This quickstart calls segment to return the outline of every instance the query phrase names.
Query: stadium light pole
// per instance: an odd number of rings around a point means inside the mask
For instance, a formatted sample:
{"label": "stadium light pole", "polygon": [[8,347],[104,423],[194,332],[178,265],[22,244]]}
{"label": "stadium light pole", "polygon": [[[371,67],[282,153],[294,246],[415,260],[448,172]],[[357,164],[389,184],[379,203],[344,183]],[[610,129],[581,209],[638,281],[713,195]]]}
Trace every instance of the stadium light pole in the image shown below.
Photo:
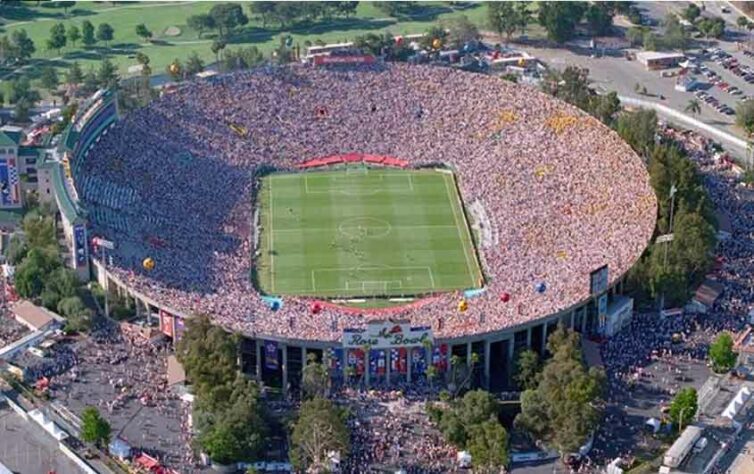
{"label": "stadium light pole", "polygon": [[[673,231],[674,211],[674,203],[675,195],[677,191],[675,184],[671,184],[670,195],[671,201],[670,216],[669,229],[668,234],[672,235]],[[666,239],[664,247],[663,272],[666,271],[668,255],[668,248],[669,242]],[[665,290],[664,287],[661,296],[660,307],[660,311],[664,311],[665,299]]]}

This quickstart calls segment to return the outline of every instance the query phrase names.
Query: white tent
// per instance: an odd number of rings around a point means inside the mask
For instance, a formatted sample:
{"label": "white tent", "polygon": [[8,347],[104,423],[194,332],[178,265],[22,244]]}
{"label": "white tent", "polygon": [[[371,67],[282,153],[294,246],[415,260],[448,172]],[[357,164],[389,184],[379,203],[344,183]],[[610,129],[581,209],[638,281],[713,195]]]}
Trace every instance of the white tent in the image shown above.
{"label": "white tent", "polygon": [[457,453],[457,460],[459,467],[463,468],[467,468],[471,467],[472,459],[471,454],[467,451],[461,451]]}
{"label": "white tent", "polygon": [[57,424],[52,421],[43,413],[37,409],[32,411],[27,414],[35,421],[49,434],[54,438],[59,441],[61,441],[68,438],[68,434],[60,428]]}
{"label": "white tent", "polygon": [[650,418],[645,422],[645,426],[649,426],[655,434],[659,431],[661,426],[661,422],[658,419],[654,418]]}
{"label": "white tent", "polygon": [[731,420],[738,414],[742,406],[748,401],[752,394],[751,390],[748,387],[744,386],[738,392],[732,401],[728,405],[723,412],[722,416],[727,418]]}

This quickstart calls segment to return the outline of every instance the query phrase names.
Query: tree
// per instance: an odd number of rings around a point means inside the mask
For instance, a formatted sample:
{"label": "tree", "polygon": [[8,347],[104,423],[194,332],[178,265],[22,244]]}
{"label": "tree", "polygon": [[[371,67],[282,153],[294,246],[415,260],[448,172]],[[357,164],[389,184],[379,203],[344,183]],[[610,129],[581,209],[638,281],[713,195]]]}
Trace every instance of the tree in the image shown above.
{"label": "tree", "polygon": [[730,371],[735,365],[737,359],[737,355],[733,350],[733,339],[729,332],[725,332],[718,335],[710,346],[709,351],[709,357],[715,372],[722,373]]}
{"label": "tree", "polygon": [[495,419],[489,419],[479,424],[474,426],[470,431],[466,446],[471,456],[474,467],[481,472],[498,472],[507,465],[509,460],[508,451],[508,434],[503,426]]}
{"label": "tree", "polygon": [[328,400],[321,398],[315,398],[312,400],[303,402],[291,436],[290,459],[297,472],[329,472],[331,468],[328,457],[328,453],[333,452],[339,453],[342,458],[346,457],[350,450],[349,432],[345,422],[346,414],[343,410],[337,408]]}
{"label": "tree", "polygon": [[701,112],[701,107],[699,101],[695,99],[690,99],[692,100],[689,100],[684,110],[686,112],[694,114],[700,114]]}
{"label": "tree", "polygon": [[[208,14],[199,14],[191,16],[187,19],[187,26],[194,30],[198,32],[198,37],[201,38],[203,32],[209,30],[214,29],[216,25],[214,18]],[[253,2],[251,5],[258,3],[264,3],[262,2]]]}
{"label": "tree", "polygon": [[95,29],[92,23],[88,20],[84,20],[82,24],[82,41],[84,45],[88,47],[93,46],[96,42],[95,33]]}
{"label": "tree", "polygon": [[480,36],[478,29],[475,24],[470,21],[465,15],[460,15],[462,16],[452,18],[445,23],[445,26],[448,31],[447,41],[454,49],[462,49],[464,45],[478,40]]}
{"label": "tree", "polygon": [[514,370],[514,379],[518,385],[522,390],[535,389],[538,383],[538,378],[542,368],[540,362],[538,353],[530,349],[526,349],[518,353],[515,359]]}
{"label": "tree", "polygon": [[4,249],[4,254],[8,262],[12,265],[17,265],[26,257],[28,250],[25,239],[19,233],[14,233],[11,237],[8,247]]}
{"label": "tree", "polygon": [[[671,13],[667,15],[664,21],[664,34],[662,37],[660,42],[663,47],[671,49],[678,49],[683,50],[687,49],[689,41],[689,34],[685,27],[681,24],[676,15]],[[650,50],[655,50],[656,46],[651,48],[647,45],[645,40],[645,49]]]}
{"label": "tree", "polygon": [[307,363],[303,370],[302,377],[302,395],[306,398],[322,398],[326,396],[329,384],[329,376],[327,370],[323,364],[317,361],[315,353],[309,353],[307,359]]}
{"label": "tree", "polygon": [[186,61],[185,66],[185,70],[187,75],[192,76],[203,71],[204,69],[204,63],[201,59],[196,52],[192,52]]}
{"label": "tree", "polygon": [[691,387],[687,387],[680,390],[672,400],[669,411],[669,417],[675,426],[681,431],[684,424],[689,425],[694,418],[698,409],[697,390]]}
{"label": "tree", "polygon": [[275,10],[277,2],[267,1],[256,1],[249,3],[249,9],[252,16],[257,16],[261,18],[262,22],[262,28],[267,28],[267,22],[273,17]]}
{"label": "tree", "polygon": [[50,33],[50,37],[46,43],[47,49],[52,50],[57,50],[60,54],[60,50],[66,45],[67,39],[65,27],[62,23],[57,23],[51,28]]}
{"label": "tree", "polygon": [[700,20],[696,24],[697,28],[705,35],[705,39],[714,38],[720,38],[724,35],[725,29],[725,22],[722,18],[718,17],[712,18],[704,18]]}
{"label": "tree", "polygon": [[549,1],[539,3],[538,21],[547,31],[549,39],[558,43],[562,43],[572,38],[576,29],[576,25],[580,22],[585,10],[585,4],[582,2],[556,2]]}
{"label": "tree", "polygon": [[263,62],[264,60],[264,54],[255,46],[251,46],[246,48],[240,48],[236,50],[229,50],[224,54],[223,63],[225,70],[246,69],[251,68]]}
{"label": "tree", "polygon": [[682,13],[683,17],[689,22],[693,24],[696,20],[701,14],[701,9],[694,3],[690,3],[686,9]]}
{"label": "tree", "polygon": [[178,343],[176,349],[176,356],[183,366],[187,376],[192,382],[197,397],[208,400],[208,409],[213,410],[219,399],[226,395],[223,387],[235,378],[238,343],[236,337],[232,336],[219,327],[211,324],[210,320],[205,314],[188,319],[184,335]]}
{"label": "tree", "polygon": [[614,13],[612,7],[606,3],[598,2],[600,3],[592,3],[586,10],[585,16],[590,32],[593,36],[602,36],[608,34],[612,26]]}
{"label": "tree", "polygon": [[502,37],[505,33],[506,41],[510,42],[513,33],[520,27],[521,21],[520,13],[513,2],[487,2],[487,20],[491,28]]}
{"label": "tree", "polygon": [[521,35],[525,35],[527,26],[534,21],[533,14],[529,8],[530,2],[520,1],[515,3],[515,7],[517,20]]}
{"label": "tree", "polygon": [[15,120],[19,122],[28,122],[31,114],[31,110],[34,105],[28,98],[24,97],[16,101],[13,112]]}
{"label": "tree", "polygon": [[85,94],[89,95],[95,92],[99,89],[99,83],[96,72],[90,68],[84,76],[81,87],[81,91]]}
{"label": "tree", "polygon": [[259,389],[256,383],[237,373],[234,380],[223,384],[223,398],[215,400],[218,404],[210,410],[204,398],[197,397],[196,408],[196,418],[199,431],[198,441],[201,447],[212,456],[213,461],[223,464],[228,464],[234,461],[255,461],[263,454],[268,433],[268,428],[262,405],[259,399]]}
{"label": "tree", "polygon": [[91,324],[91,320],[93,313],[90,309],[86,307],[82,300],[77,296],[71,296],[59,300],[57,307],[57,311],[66,318],[65,330],[73,332],[82,332],[88,330]]}
{"label": "tree", "polygon": [[100,414],[97,408],[88,405],[82,412],[81,417],[81,424],[80,437],[82,441],[95,444],[100,447],[110,441],[111,429],[110,425]]}
{"label": "tree", "polygon": [[222,51],[223,51],[227,44],[224,40],[220,39],[216,39],[212,44],[211,46],[211,50],[216,57],[217,61],[219,61],[221,56]]}
{"label": "tree", "polygon": [[578,334],[560,325],[548,340],[548,350],[554,355],[545,364],[540,380],[536,388],[524,391],[521,398],[521,413],[515,418],[515,424],[546,444],[556,449],[563,455],[579,448],[586,440],[597,426],[601,415],[601,402],[604,373],[596,368],[587,369],[582,361]]}
{"label": "tree", "polygon": [[754,133],[754,100],[749,99],[738,103],[736,107],[736,124],[745,130],[750,134]]}
{"label": "tree", "polygon": [[113,40],[114,36],[114,31],[111,25],[107,23],[102,23],[98,25],[97,30],[96,36],[97,40],[104,42],[106,47],[109,47],[109,42]]}
{"label": "tree", "polygon": [[56,90],[59,84],[59,79],[57,71],[54,67],[46,66],[41,69],[40,74],[40,83],[42,87],[49,90]]}
{"label": "tree", "polygon": [[10,42],[13,48],[15,58],[20,61],[24,61],[30,58],[36,50],[33,40],[27,35],[25,28],[19,30],[15,30],[11,33]]}
{"label": "tree", "polygon": [[151,39],[153,35],[151,31],[147,29],[146,25],[142,23],[143,24],[140,24],[136,25],[135,30],[136,35],[146,41],[151,40]]}
{"label": "tree", "polygon": [[640,109],[633,112],[625,112],[620,114],[617,120],[616,126],[616,130],[621,137],[638,153],[643,154],[647,154],[651,147],[653,146],[657,129],[657,118],[656,113],[652,110]]}
{"label": "tree", "polygon": [[76,1],[56,1],[52,2],[55,7],[64,9],[64,15],[68,15],[68,9],[72,7],[76,4]]}
{"label": "tree", "polygon": [[736,23],[738,27],[742,30],[744,30],[748,28],[749,22],[748,18],[745,16],[739,16],[737,19]]}
{"label": "tree", "polygon": [[81,32],[76,25],[70,25],[67,30],[66,33],[68,41],[75,47],[76,43],[82,38]]}
{"label": "tree", "polygon": [[490,393],[483,390],[468,391],[461,399],[453,400],[446,411],[437,412],[432,418],[439,417],[438,427],[447,441],[460,449],[465,449],[468,441],[474,428],[488,420],[497,420],[497,404],[494,398]]}
{"label": "tree", "polygon": [[97,80],[99,87],[106,88],[112,88],[116,86],[119,80],[117,69],[113,63],[107,58],[105,58],[100,62],[100,66],[97,72]]}
{"label": "tree", "polygon": [[241,5],[232,3],[224,3],[220,4],[216,4],[210,9],[209,14],[213,19],[218,29],[219,34],[223,38],[229,35],[235,27],[246,25],[248,23],[248,19],[244,14]]}
{"label": "tree", "polygon": [[373,33],[368,33],[365,35],[356,37],[354,40],[355,47],[360,49],[365,52],[377,56],[384,56],[386,61],[405,61],[414,52],[403,42],[397,44],[394,37],[388,33],[383,33],[379,34]]}

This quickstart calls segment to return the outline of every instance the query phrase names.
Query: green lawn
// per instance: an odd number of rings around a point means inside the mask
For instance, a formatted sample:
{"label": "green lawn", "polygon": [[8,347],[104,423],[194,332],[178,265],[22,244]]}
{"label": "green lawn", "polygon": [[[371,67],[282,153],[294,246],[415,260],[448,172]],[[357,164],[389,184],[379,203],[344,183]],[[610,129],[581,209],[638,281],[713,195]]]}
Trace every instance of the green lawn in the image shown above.
{"label": "green lawn", "polygon": [[258,282],[263,292],[278,295],[305,295],[327,297],[405,296],[478,287],[482,278],[472,241],[452,175],[447,172],[432,170],[403,170],[367,168],[359,166],[335,170],[270,175],[262,179],[260,191],[261,256],[257,269]]}
{"label": "green lawn", "polygon": [[[121,74],[125,76],[129,66],[137,64],[134,57],[137,50],[151,57],[154,74],[161,74],[173,59],[184,60],[194,51],[208,63],[216,60],[210,48],[216,33],[205,33],[201,38],[186,26],[186,19],[195,14],[208,12],[212,5],[212,1],[182,3],[148,2],[112,5],[108,2],[79,2],[65,15],[60,8],[36,7],[34,1],[15,5],[3,5],[0,9],[0,34],[7,34],[18,28],[24,28],[34,41],[37,49],[30,66],[22,72],[35,79],[41,66],[52,65],[64,70],[74,61],[79,61],[84,67],[95,66],[104,57],[108,57],[119,66]],[[237,31],[230,39],[228,48],[255,45],[267,53],[277,46],[281,35],[290,34],[296,43],[320,39],[326,42],[347,41],[369,32],[389,31],[395,35],[425,32],[434,22],[464,14],[484,29],[485,8],[482,4],[474,3],[453,7],[443,2],[425,2],[419,12],[411,18],[387,18],[369,2],[360,2],[356,15],[351,18],[338,18],[283,30],[274,24],[262,29],[261,19],[251,17],[248,25]],[[65,26],[76,25],[80,28],[84,20],[90,20],[96,28],[99,23],[108,22],[114,29],[114,40],[107,49],[103,43],[91,48],[83,48],[81,44],[69,45],[60,52],[46,50],[44,45],[52,26],[61,21]],[[155,43],[146,43],[134,33],[135,26],[143,22],[154,35]],[[177,26],[182,31],[178,36],[168,37],[163,34],[170,26]],[[7,78],[12,71],[0,69],[0,78]],[[244,12],[249,14],[246,2]]]}

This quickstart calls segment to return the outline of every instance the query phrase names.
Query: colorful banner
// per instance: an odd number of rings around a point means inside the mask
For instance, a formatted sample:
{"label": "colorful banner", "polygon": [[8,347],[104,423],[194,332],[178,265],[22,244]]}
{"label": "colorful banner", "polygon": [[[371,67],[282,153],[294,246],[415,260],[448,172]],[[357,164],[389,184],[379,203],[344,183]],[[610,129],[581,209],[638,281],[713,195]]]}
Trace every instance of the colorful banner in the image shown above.
{"label": "colorful banner", "polygon": [[88,248],[87,244],[86,229],[82,224],[78,224],[73,227],[74,252],[76,265],[77,267],[84,266],[87,262],[87,252]]}
{"label": "colorful banner", "polygon": [[354,369],[356,375],[364,375],[365,363],[364,359],[365,355],[363,349],[350,349],[347,353],[347,366]]}
{"label": "colorful banner", "polygon": [[390,367],[391,373],[406,374],[407,372],[407,366],[408,350],[404,347],[399,348],[392,348],[390,351]]}
{"label": "colorful banner", "polygon": [[370,352],[370,375],[377,377],[381,377],[386,375],[387,366],[386,355],[386,351],[381,349],[371,349]]}
{"label": "colorful banner", "polygon": [[423,346],[426,342],[432,340],[432,332],[430,327],[412,327],[408,324],[402,323],[381,322],[369,324],[365,329],[345,329],[342,337],[343,347],[350,348],[362,347],[367,345],[373,348],[380,349],[398,347],[412,347]]}
{"label": "colorful banner", "polygon": [[336,376],[340,376],[342,371],[342,361],[344,349],[340,348],[329,348],[329,365],[331,373]]}
{"label": "colorful banner", "polygon": [[175,337],[176,341],[181,339],[185,330],[185,323],[184,319],[180,317],[176,317],[175,320]]}
{"label": "colorful banner", "polygon": [[162,310],[159,311],[160,324],[160,328],[162,333],[172,338],[174,335],[173,331],[174,317],[170,314]]}
{"label": "colorful banner", "polygon": [[375,57],[370,55],[356,55],[342,56],[322,55],[314,56],[314,62],[315,66],[337,64],[371,64],[375,62]]}
{"label": "colorful banner", "polygon": [[275,341],[269,341],[265,340],[264,343],[265,367],[266,369],[274,371],[278,370],[279,366],[278,353],[278,343]]}
{"label": "colorful banner", "polygon": [[426,352],[424,347],[416,347],[411,349],[411,367],[412,375],[417,376],[423,375],[425,373],[426,365]]}
{"label": "colorful banner", "polygon": [[448,366],[448,344],[441,344],[434,347],[432,354],[432,364],[439,372],[443,372],[447,370]]}

